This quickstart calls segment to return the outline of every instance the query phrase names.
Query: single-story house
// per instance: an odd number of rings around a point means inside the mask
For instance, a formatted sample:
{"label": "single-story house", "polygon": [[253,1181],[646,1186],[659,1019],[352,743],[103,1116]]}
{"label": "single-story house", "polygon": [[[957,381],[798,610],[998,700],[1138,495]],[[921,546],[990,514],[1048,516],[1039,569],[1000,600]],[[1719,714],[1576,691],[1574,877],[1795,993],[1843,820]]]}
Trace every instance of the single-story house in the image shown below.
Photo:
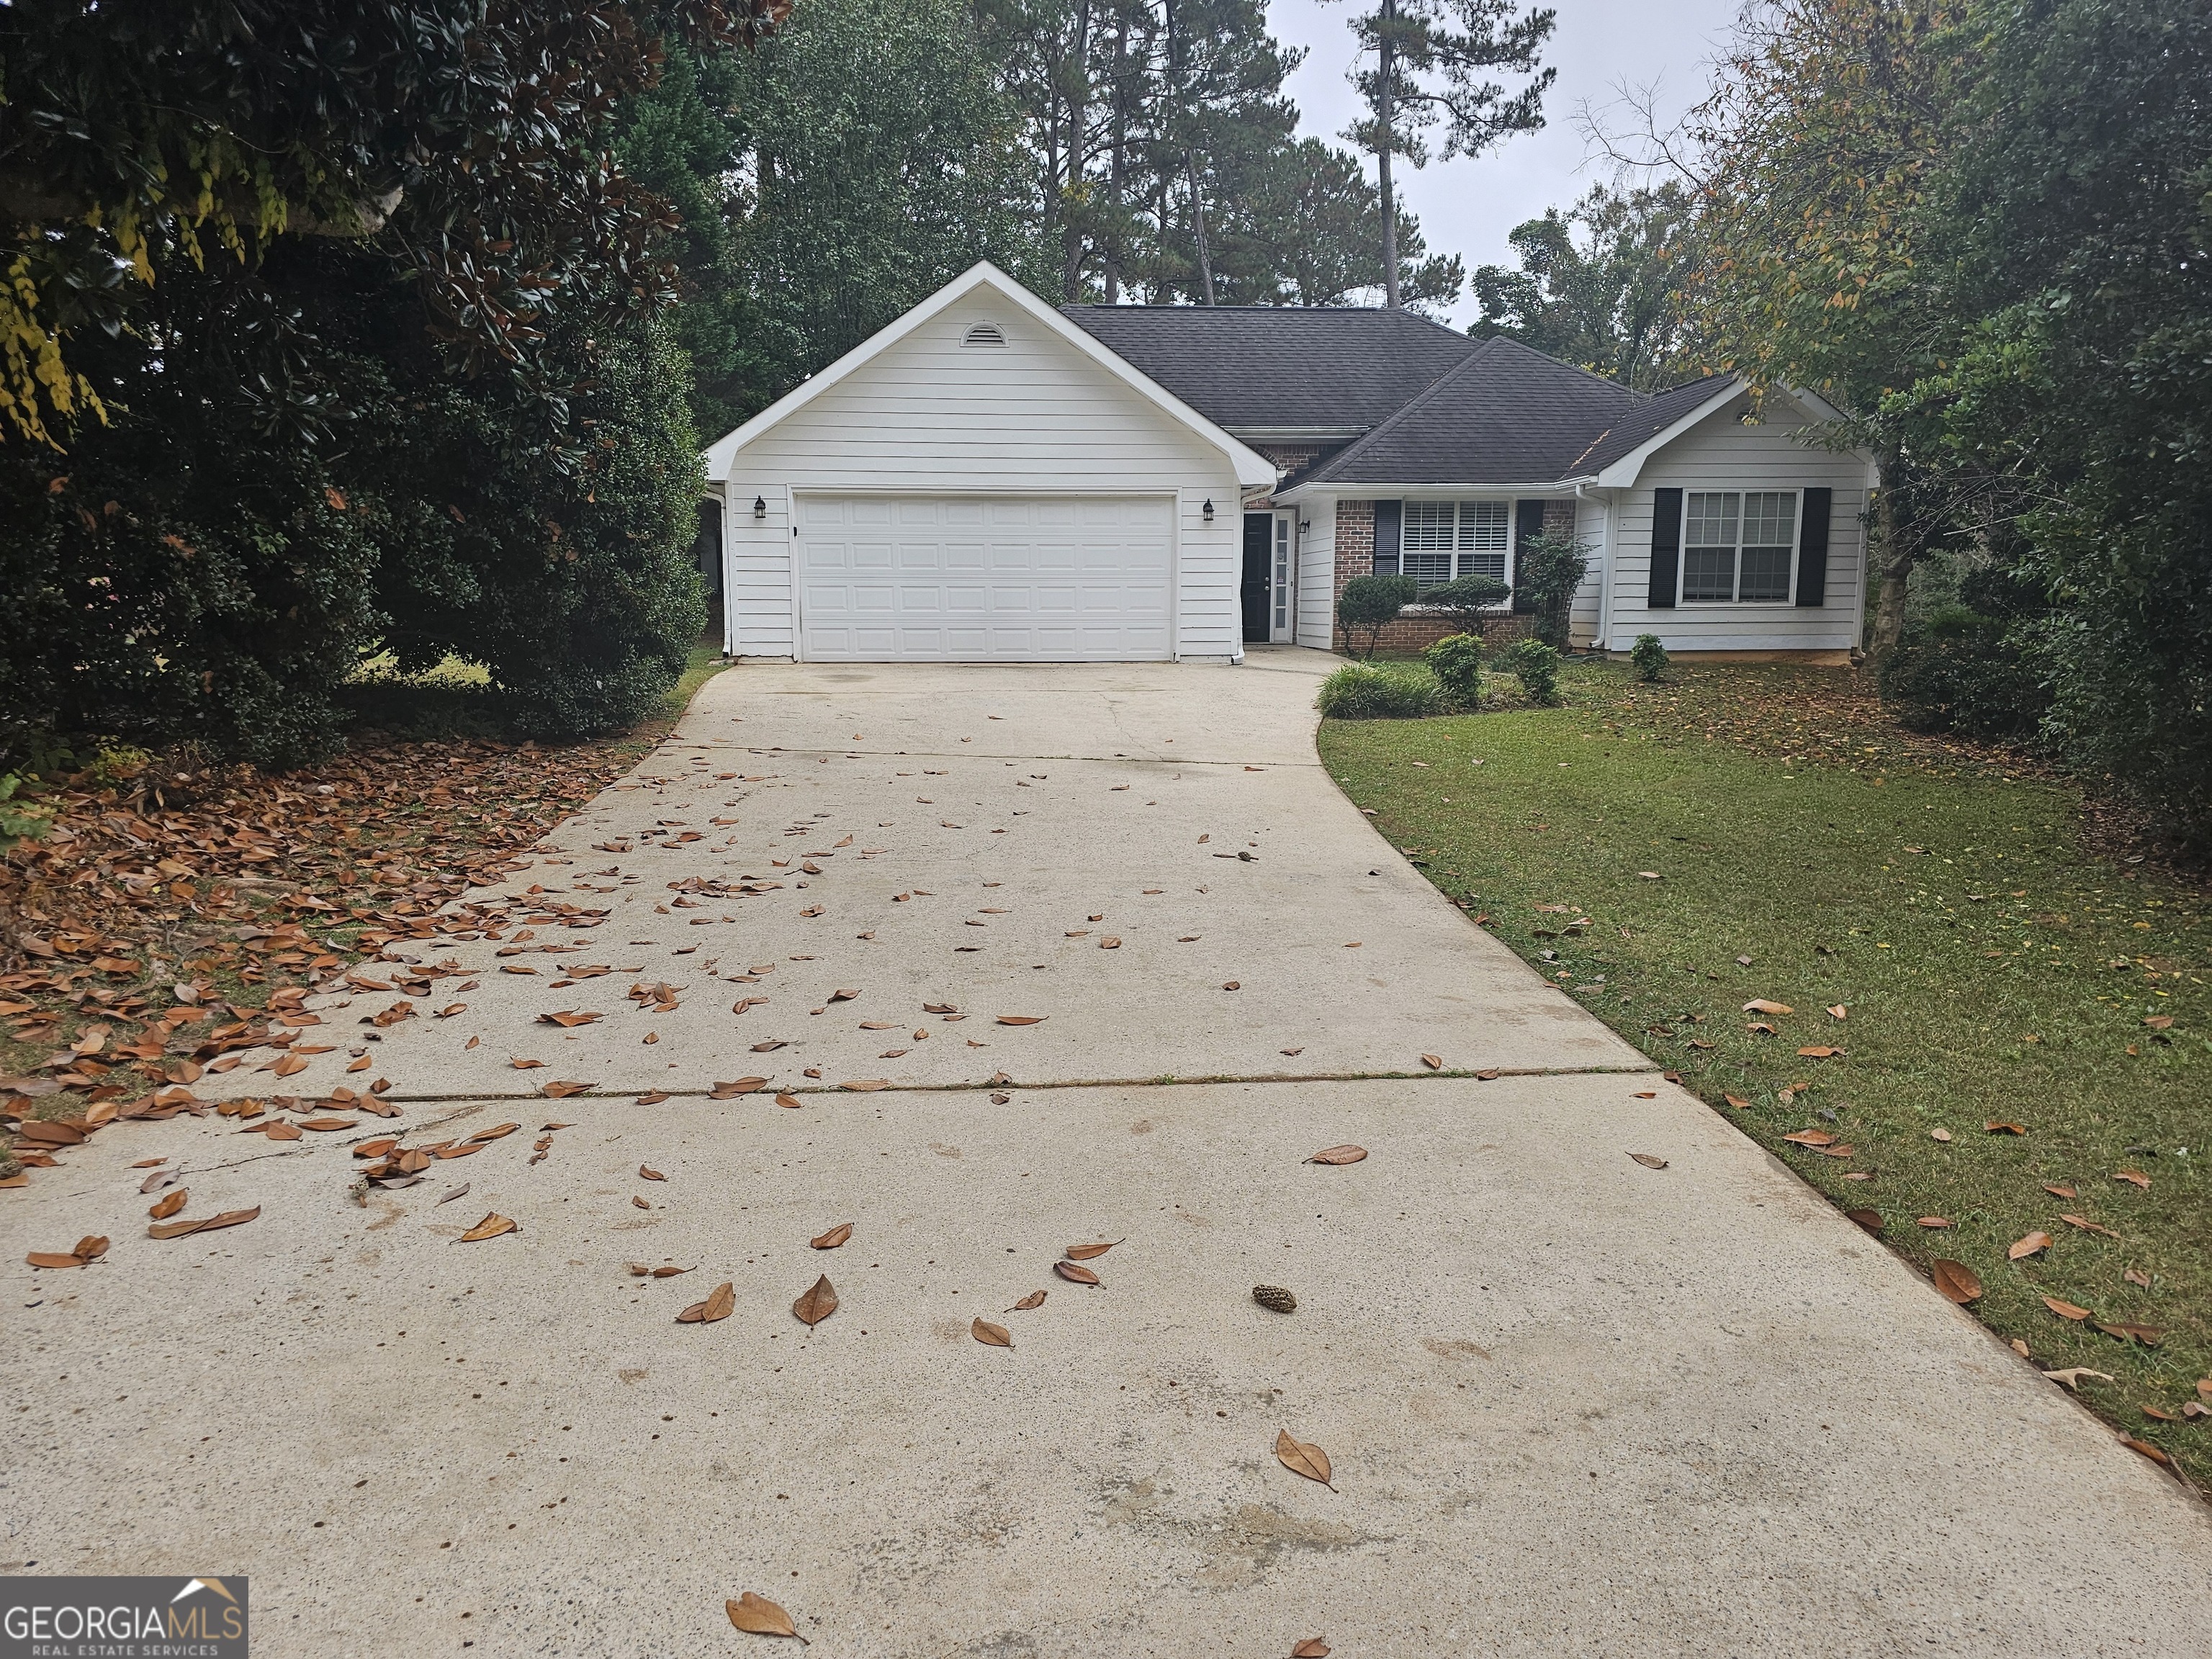
{"label": "single-story house", "polygon": [[[1867,577],[1862,520],[1876,476],[1869,456],[1811,441],[1838,412],[1808,392],[1771,388],[1758,413],[1738,379],[1718,375],[1655,394],[1636,392],[1504,338],[1478,341],[1403,310],[1255,307],[1050,306],[989,264],[980,264],[708,449],[704,465],[718,511],[726,648],[732,656],[846,661],[1241,660],[1248,641],[1332,648],[1335,598],[1355,575],[1398,571],[1428,585],[1480,571],[1513,581],[1519,550],[1534,533],[1571,527],[1592,556],[1571,622],[1575,644],[1618,651],[1651,632],[1672,652],[1775,653],[1838,661],[1859,641]],[[1419,646],[1441,630],[1414,611],[1384,643]]]}

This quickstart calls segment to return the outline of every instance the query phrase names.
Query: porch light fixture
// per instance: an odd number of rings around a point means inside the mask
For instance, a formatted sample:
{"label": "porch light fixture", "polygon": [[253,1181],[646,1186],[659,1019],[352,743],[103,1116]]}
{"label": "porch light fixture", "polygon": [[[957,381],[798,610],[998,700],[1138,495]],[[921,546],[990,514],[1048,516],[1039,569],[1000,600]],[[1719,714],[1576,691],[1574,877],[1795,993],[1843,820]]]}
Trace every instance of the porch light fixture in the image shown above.
{"label": "porch light fixture", "polygon": [[763,496],[757,495],[753,506],[753,516],[756,520],[764,520],[767,514],[767,505]]}
{"label": "porch light fixture", "polygon": [[1203,519],[1210,523],[1215,517],[1215,508],[1212,501],[1209,496],[1205,500],[1202,508]]}

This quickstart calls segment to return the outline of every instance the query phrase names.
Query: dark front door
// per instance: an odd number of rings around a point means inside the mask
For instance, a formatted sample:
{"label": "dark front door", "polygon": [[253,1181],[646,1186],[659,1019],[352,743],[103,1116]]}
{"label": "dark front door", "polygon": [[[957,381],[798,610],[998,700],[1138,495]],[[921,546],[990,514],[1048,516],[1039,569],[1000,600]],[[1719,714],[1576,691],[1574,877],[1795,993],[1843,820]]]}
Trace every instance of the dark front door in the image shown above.
{"label": "dark front door", "polygon": [[1248,642],[1267,642],[1270,636],[1270,587],[1273,557],[1273,515],[1267,512],[1244,514],[1242,597],[1243,638]]}

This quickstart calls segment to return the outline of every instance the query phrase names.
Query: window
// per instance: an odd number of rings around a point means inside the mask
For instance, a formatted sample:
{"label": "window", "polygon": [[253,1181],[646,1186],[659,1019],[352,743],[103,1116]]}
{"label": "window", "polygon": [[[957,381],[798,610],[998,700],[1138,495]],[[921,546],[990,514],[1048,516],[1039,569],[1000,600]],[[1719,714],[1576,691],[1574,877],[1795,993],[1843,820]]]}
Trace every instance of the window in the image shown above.
{"label": "window", "polygon": [[1786,603],[1790,599],[1796,539],[1797,496],[1795,491],[1770,492],[1687,492],[1685,500],[1681,599],[1684,603]]}
{"label": "window", "polygon": [[1006,343],[1003,331],[996,323],[987,321],[980,321],[971,325],[966,331],[962,343],[964,347],[1004,347]]}
{"label": "window", "polygon": [[1462,576],[1481,574],[1507,580],[1510,547],[1511,504],[1504,501],[1407,501],[1402,505],[1401,570],[1424,587],[1435,586]]}

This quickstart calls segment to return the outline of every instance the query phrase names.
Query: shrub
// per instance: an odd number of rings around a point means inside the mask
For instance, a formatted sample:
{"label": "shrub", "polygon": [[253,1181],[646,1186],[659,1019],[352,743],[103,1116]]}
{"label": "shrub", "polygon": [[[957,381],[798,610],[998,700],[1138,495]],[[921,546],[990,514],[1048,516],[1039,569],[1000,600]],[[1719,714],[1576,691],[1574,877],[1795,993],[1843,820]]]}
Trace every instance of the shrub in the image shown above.
{"label": "shrub", "polygon": [[1536,639],[1523,639],[1512,647],[1507,657],[1507,668],[1517,677],[1526,695],[1534,702],[1546,707],[1559,702],[1557,682],[1560,657],[1557,649]]}
{"label": "shrub", "polygon": [[1637,636],[1629,656],[1641,679],[1648,683],[1659,683],[1669,665],[1668,655],[1657,635],[1647,633]]}
{"label": "shrub", "polygon": [[1518,591],[1522,605],[1533,617],[1536,638],[1556,651],[1565,648],[1572,599],[1587,574],[1592,549],[1569,532],[1547,532],[1530,538],[1522,550],[1517,567]]}
{"label": "shrub", "polygon": [[1435,677],[1425,669],[1408,665],[1377,667],[1364,664],[1346,664],[1331,673],[1321,686],[1316,705],[1325,718],[1346,720],[1422,718],[1443,712],[1445,695]]}
{"label": "shrub", "polygon": [[1482,647],[1480,640],[1465,633],[1446,636],[1431,644],[1422,655],[1453,705],[1472,713],[1480,707]]}
{"label": "shrub", "polygon": [[2034,632],[2034,624],[1985,616],[1960,604],[1942,605],[1917,624],[1882,658],[1877,675],[1883,700],[1897,705],[1901,724],[1920,732],[1952,732],[1979,739],[2021,741],[2034,737],[2052,700],[2041,668],[2022,641]]}
{"label": "shrub", "polygon": [[1474,574],[1419,592],[1418,601],[1423,607],[1444,613],[1461,632],[1481,639],[1485,625],[1510,598],[1514,590],[1502,580]]}
{"label": "shrub", "polygon": [[1407,605],[1413,603],[1419,591],[1414,579],[1401,575],[1366,575],[1350,580],[1338,602],[1338,620],[1345,632],[1348,649],[1357,631],[1364,629],[1369,635],[1365,658],[1371,660],[1382,627],[1397,618]]}

